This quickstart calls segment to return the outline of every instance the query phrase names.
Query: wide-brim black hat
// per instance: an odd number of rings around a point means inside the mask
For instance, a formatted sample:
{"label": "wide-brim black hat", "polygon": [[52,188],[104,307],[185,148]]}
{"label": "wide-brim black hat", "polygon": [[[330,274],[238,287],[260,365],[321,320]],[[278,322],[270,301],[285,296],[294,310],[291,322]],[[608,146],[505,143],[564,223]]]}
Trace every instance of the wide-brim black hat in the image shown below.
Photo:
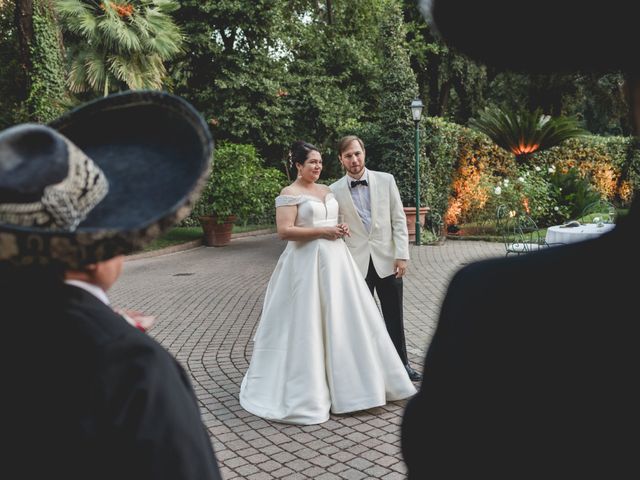
{"label": "wide-brim black hat", "polygon": [[[104,97],[81,105],[46,126],[27,124],[15,126],[0,133],[0,215],[0,261],[19,266],[61,264],[69,268],[76,268],[140,249],[188,215],[208,176],[213,148],[213,143],[207,126],[200,114],[184,99],[164,92],[150,91],[132,91]],[[71,180],[62,177],[75,171],[77,175]]]}
{"label": "wide-brim black hat", "polygon": [[526,2],[514,0],[420,0],[420,8],[427,21],[440,35],[447,44],[473,59],[485,64],[504,69],[535,73],[544,73],[578,71],[636,71],[639,67],[636,56],[631,51],[637,43],[637,18],[634,13],[633,3],[622,0],[609,0],[598,5],[576,0],[539,0],[535,2]]}

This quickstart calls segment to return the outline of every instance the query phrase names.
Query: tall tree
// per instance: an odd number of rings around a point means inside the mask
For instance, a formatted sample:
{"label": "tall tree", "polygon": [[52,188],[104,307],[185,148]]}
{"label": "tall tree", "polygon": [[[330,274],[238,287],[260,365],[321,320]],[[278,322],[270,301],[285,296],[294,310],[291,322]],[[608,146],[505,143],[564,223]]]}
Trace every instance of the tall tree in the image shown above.
{"label": "tall tree", "polygon": [[294,121],[287,103],[289,92],[285,85],[287,74],[285,67],[287,52],[283,47],[281,36],[283,28],[284,2],[273,0],[183,0],[175,18],[184,31],[186,39],[185,54],[174,62],[172,70],[176,86],[176,92],[187,98],[208,117],[215,139],[244,143],[252,143],[266,159],[270,147],[284,143],[289,139],[288,131]]}
{"label": "tall tree", "polygon": [[630,135],[631,129],[626,113],[628,109],[621,90],[622,78],[621,73],[585,73],[542,75],[532,75],[510,72],[501,72],[493,78],[487,91],[486,103],[507,110],[516,110],[524,108],[532,111],[538,109],[549,115],[570,115],[579,118],[590,132],[603,135]]}
{"label": "tall tree", "polygon": [[[65,108],[64,68],[62,56],[62,45],[58,23],[50,0],[17,0],[0,2],[0,65],[0,126],[25,121],[46,122],[60,114]],[[11,12],[13,10],[13,22],[10,24]]]}
{"label": "tall tree", "polygon": [[180,6],[174,0],[127,0],[98,2],[78,0],[54,0],[67,33],[65,40],[69,51],[70,71],[68,85],[72,92],[100,92],[105,96],[110,92],[125,89],[162,89],[167,74],[164,63],[172,58],[181,51],[182,35],[170,15]]}
{"label": "tall tree", "polygon": [[418,8],[418,3],[414,0],[403,0],[403,11],[407,32],[407,39],[411,55],[411,66],[416,74],[421,98],[426,106],[426,113],[430,116],[444,117],[463,124],[480,108],[484,105],[484,93],[488,84],[487,69],[464,56],[457,53],[440,41],[425,21]]}
{"label": "tall tree", "polygon": [[29,85],[29,72],[31,68],[31,58],[29,48],[33,40],[33,0],[15,0],[15,20],[18,50],[19,82],[20,99],[24,100],[28,97]]}
{"label": "tall tree", "polygon": [[[415,149],[414,134],[415,130],[410,111],[409,106],[418,93],[416,78],[411,68],[408,48],[405,39],[406,33],[401,10],[397,2],[390,1],[387,5],[386,14],[380,26],[380,50],[383,60],[381,68],[384,73],[381,79],[381,92],[369,138],[367,140],[367,154],[371,167],[392,173],[396,179],[403,203],[407,206],[415,205]],[[425,205],[424,201],[426,173],[421,167],[421,204]]]}
{"label": "tall tree", "polygon": [[[278,166],[286,157],[286,153],[293,139],[302,138],[318,145],[328,159],[335,158],[334,146],[339,134],[360,121],[370,111],[379,88],[376,84],[379,77],[379,55],[376,51],[377,25],[382,0],[364,0],[357,2],[330,2],[314,0],[227,0],[205,1],[183,0],[177,18],[187,34],[187,53],[173,68],[177,90],[191,100],[209,118],[215,138],[254,144],[269,164]],[[325,177],[338,175],[338,162],[325,162]]]}
{"label": "tall tree", "polygon": [[17,32],[16,15],[16,4],[12,1],[5,1],[0,3],[0,130],[16,122],[19,105],[27,97],[26,76],[27,70],[21,66],[22,56],[15,53],[20,51]]}
{"label": "tall tree", "polygon": [[288,44],[294,60],[289,63],[288,70],[294,110],[297,119],[296,126],[303,135],[314,140],[325,154],[325,177],[334,177],[342,175],[335,148],[339,136],[352,133],[364,122],[370,122],[377,108],[381,91],[381,77],[387,74],[381,68],[382,56],[379,47],[380,32],[378,27],[385,13],[383,0],[362,0],[358,2],[334,2],[331,24],[325,11],[321,8],[309,8],[298,11],[298,18],[306,20],[297,22],[295,33],[291,35]]}
{"label": "tall tree", "polygon": [[588,131],[602,135],[619,135],[630,136],[633,132],[628,115],[629,108],[626,97],[623,92],[623,79],[621,73],[609,73],[605,74],[590,74],[578,75],[576,81],[580,90],[577,98],[581,99],[580,107],[574,110],[576,114],[580,115]]}

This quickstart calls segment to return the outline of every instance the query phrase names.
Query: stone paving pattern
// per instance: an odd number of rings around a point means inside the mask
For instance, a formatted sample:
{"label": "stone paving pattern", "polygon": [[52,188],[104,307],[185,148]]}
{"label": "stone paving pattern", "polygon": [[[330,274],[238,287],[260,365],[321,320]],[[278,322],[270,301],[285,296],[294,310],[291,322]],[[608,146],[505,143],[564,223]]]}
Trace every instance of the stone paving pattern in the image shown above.
{"label": "stone paving pattern", "polygon": [[[255,480],[285,479],[351,480],[370,479],[399,480],[406,478],[406,468],[400,452],[400,426],[405,401],[391,402],[381,407],[351,414],[331,415],[330,421],[314,426],[295,426],[266,421],[243,410],[238,402],[239,386],[252,354],[252,337],[260,316],[266,286],[285,243],[272,233],[233,239],[226,247],[200,247],[169,254],[127,258],[122,276],[108,294],[114,306],[139,310],[157,317],[156,323],[149,332],[175,356],[190,374],[220,467],[224,480],[246,479]],[[411,259],[404,285],[405,330],[410,361],[421,372],[423,358],[436,324],[440,305],[451,275],[463,265],[479,259],[505,255],[501,243],[449,240],[440,245],[411,246]]]}

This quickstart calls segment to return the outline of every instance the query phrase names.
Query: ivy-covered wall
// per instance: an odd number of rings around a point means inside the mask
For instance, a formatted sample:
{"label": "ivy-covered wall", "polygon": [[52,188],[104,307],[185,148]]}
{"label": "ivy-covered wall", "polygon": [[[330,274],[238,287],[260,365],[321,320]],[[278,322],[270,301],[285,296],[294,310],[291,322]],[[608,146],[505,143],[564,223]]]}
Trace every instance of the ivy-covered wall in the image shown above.
{"label": "ivy-covered wall", "polygon": [[34,0],[33,23],[34,37],[30,45],[31,65],[29,87],[26,103],[29,116],[31,121],[46,123],[63,113],[65,109],[64,100],[66,96],[65,85],[65,72],[62,51],[62,44],[59,29],[51,0]]}

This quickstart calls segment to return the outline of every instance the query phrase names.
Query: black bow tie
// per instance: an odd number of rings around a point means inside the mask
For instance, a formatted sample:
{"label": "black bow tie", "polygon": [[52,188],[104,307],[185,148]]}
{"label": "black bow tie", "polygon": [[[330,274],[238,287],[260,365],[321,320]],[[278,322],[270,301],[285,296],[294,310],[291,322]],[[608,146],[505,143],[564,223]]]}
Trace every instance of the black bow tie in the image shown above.
{"label": "black bow tie", "polygon": [[351,181],[351,188],[353,188],[359,185],[368,186],[368,184],[367,180],[355,180]]}

